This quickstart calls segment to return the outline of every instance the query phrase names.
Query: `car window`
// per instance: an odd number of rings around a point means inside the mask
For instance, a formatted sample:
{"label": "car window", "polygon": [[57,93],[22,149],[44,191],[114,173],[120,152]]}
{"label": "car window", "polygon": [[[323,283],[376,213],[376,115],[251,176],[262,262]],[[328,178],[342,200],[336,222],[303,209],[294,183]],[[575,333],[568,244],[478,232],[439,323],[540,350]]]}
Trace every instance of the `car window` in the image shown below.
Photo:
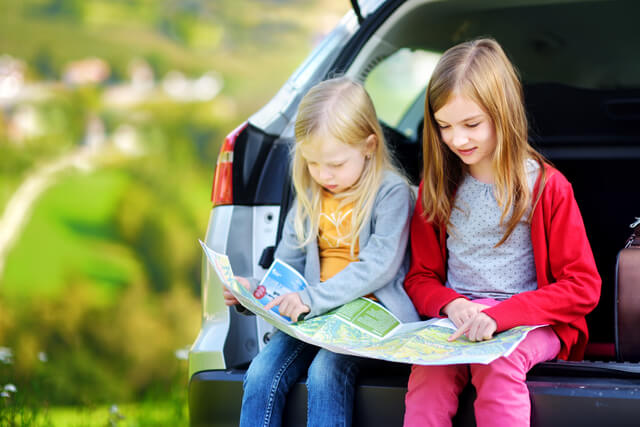
{"label": "car window", "polygon": [[416,136],[416,127],[422,119],[423,109],[424,90],[441,53],[432,52],[423,50],[413,50],[403,47],[379,63],[368,75],[365,82],[365,87],[371,96],[380,120],[413,140]]}

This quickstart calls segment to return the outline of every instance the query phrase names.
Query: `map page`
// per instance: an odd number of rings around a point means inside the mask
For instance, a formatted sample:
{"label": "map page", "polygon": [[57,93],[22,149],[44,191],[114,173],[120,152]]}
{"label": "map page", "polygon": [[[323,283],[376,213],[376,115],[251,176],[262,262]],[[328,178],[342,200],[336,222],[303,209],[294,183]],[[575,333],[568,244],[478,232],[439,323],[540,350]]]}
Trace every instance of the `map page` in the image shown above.
{"label": "map page", "polygon": [[[436,318],[420,322],[402,323],[382,305],[366,298],[359,298],[320,316],[292,323],[290,319],[280,315],[277,311],[264,309],[267,294],[271,293],[300,290],[301,284],[307,284],[299,273],[282,261],[276,260],[261,283],[267,288],[277,281],[277,291],[265,290],[266,294],[259,299],[236,281],[227,256],[216,252],[200,242],[210,264],[216,273],[221,285],[229,289],[242,305],[280,330],[302,341],[339,353],[403,363],[427,365],[443,365],[476,363],[487,364],[500,357],[508,356],[535,326],[519,326],[497,334],[490,340],[475,342],[470,341],[464,336],[452,342],[447,339],[457,329],[449,319]],[[292,285],[282,284],[284,277],[295,278]],[[296,274],[291,275],[286,269],[293,270]]]}

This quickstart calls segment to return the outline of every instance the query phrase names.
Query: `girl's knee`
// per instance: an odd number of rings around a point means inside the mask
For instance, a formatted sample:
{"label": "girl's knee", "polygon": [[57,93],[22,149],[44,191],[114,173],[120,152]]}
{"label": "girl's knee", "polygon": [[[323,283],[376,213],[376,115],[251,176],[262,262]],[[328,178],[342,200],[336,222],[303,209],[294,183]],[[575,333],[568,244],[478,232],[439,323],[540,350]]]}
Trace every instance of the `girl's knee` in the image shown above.
{"label": "girl's knee", "polygon": [[246,392],[246,390],[254,389],[259,386],[271,383],[270,377],[271,377],[270,373],[268,369],[264,369],[258,364],[252,362],[250,365],[243,378],[243,388]]}
{"label": "girl's knee", "polygon": [[471,381],[476,389],[479,397],[485,394],[491,395],[490,396],[507,393],[528,393],[526,383],[527,368],[517,361],[512,360],[505,358],[501,358],[487,365],[472,365],[471,370]]}
{"label": "girl's knee", "polygon": [[329,378],[333,375],[331,363],[324,356],[325,351],[319,351],[309,367],[307,377],[307,381],[306,383],[308,388],[311,386],[321,386],[331,382]]}
{"label": "girl's knee", "polygon": [[409,385],[429,384],[429,386],[440,387],[445,384],[450,383],[466,383],[468,378],[466,365],[454,365],[432,366],[413,365],[412,368],[409,380]]}
{"label": "girl's knee", "polygon": [[307,386],[316,387],[325,387],[328,389],[334,389],[344,383],[352,383],[357,373],[357,365],[352,361],[350,357],[338,354],[325,350],[320,350],[317,354],[310,366],[308,371]]}
{"label": "girl's knee", "polygon": [[270,388],[273,382],[281,375],[282,365],[282,361],[274,358],[266,357],[266,354],[259,353],[256,358],[254,358],[246,372],[243,379],[243,386],[244,390],[258,390]]}

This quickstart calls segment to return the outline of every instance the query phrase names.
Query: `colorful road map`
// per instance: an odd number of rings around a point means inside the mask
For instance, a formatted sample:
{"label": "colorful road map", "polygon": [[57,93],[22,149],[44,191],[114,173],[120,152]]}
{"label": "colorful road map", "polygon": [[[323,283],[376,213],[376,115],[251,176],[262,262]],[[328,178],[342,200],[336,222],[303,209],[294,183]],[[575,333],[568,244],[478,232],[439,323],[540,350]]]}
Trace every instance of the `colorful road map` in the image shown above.
{"label": "colorful road map", "polygon": [[[451,342],[446,339],[457,329],[449,319],[433,319],[419,322],[403,323],[381,305],[367,298],[359,298],[323,315],[294,323],[289,318],[281,316],[277,311],[268,311],[263,308],[270,299],[263,297],[259,300],[236,281],[227,256],[216,252],[200,242],[207,257],[222,285],[229,289],[243,306],[284,332],[302,341],[340,353],[411,364],[434,365],[473,363],[487,364],[500,357],[509,355],[526,336],[528,332],[539,326],[521,326],[496,334],[490,341],[472,342],[463,337]],[[277,268],[270,268],[261,282],[261,286],[272,284],[280,277],[287,277],[281,273],[283,268],[290,268],[297,276],[292,292],[300,289],[299,274],[284,262],[277,260]],[[282,294],[288,283],[278,282],[278,292]]]}

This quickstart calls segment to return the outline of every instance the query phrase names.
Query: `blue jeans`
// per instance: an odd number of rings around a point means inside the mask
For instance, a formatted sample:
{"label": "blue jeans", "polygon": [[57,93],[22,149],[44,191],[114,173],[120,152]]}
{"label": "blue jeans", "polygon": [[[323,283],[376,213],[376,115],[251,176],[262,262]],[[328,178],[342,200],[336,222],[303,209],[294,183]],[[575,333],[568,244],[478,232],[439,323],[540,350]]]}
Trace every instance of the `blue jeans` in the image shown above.
{"label": "blue jeans", "polygon": [[245,376],[240,425],[241,427],[258,426],[264,427],[281,426],[286,398],[292,387],[307,373],[308,396],[307,425],[323,427],[340,426],[351,426],[352,420],[356,378],[361,366],[366,359],[334,353],[303,342],[277,331],[262,351],[253,359]]}

